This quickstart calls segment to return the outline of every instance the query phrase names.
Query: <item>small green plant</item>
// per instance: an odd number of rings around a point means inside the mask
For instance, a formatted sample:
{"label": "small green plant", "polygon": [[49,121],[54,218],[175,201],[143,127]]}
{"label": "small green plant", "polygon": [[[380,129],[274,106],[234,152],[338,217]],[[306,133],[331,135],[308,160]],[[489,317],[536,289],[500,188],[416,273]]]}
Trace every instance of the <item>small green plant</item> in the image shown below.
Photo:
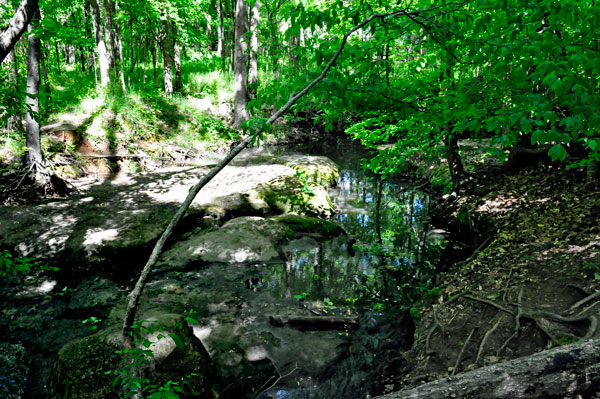
{"label": "small green plant", "polygon": [[92,316],[82,321],[82,323],[83,325],[90,324],[89,330],[94,331],[98,329],[100,322],[101,324],[101,319],[100,319],[96,317]]}
{"label": "small green plant", "polygon": [[303,293],[295,295],[294,294],[294,298],[295,298],[301,301],[305,300],[309,295],[310,297],[310,293],[303,292]]}
{"label": "small green plant", "polygon": [[[122,363],[122,367],[118,370],[107,371],[106,374],[114,374],[113,387],[120,386],[126,398],[136,398],[141,391],[146,399],[179,399],[181,394],[185,393],[183,386],[189,383],[186,378],[181,383],[172,381],[168,381],[160,386],[151,383],[148,378],[140,377],[137,372],[141,368],[145,365],[149,364],[154,355],[151,349],[152,342],[144,336],[157,333],[156,338],[160,340],[168,336],[172,339],[179,348],[183,347],[183,343],[180,337],[176,333],[161,334],[167,327],[163,325],[157,325],[143,320],[135,322],[132,328],[132,333],[135,339],[133,348],[116,351],[116,353],[121,354],[123,358]],[[194,318],[190,317],[185,319],[194,323],[199,323]]]}
{"label": "small green plant", "polygon": [[43,265],[40,262],[35,260],[35,258],[23,257],[14,257],[8,250],[0,251],[0,278],[6,278],[10,280],[18,275],[24,275],[35,269],[42,271],[58,271],[60,268]]}
{"label": "small green plant", "polygon": [[310,179],[306,177],[304,172],[300,171],[296,171],[296,174],[300,181],[302,185],[302,189],[301,190],[302,192],[311,196],[314,196],[315,194],[313,190],[310,185],[311,183]]}

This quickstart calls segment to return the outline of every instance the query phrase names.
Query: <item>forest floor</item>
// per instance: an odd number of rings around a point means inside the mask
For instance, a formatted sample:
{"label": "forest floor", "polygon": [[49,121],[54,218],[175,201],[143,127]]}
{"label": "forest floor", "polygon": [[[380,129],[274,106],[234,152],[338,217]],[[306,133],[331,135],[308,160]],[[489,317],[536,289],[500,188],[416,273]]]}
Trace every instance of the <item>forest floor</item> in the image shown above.
{"label": "forest floor", "polygon": [[443,205],[444,212],[451,212],[459,230],[475,232],[485,230],[488,237],[470,257],[453,265],[436,277],[438,285],[416,305],[420,312],[414,347],[406,356],[411,366],[387,380],[386,391],[394,391],[465,371],[527,355],[555,346],[571,343],[581,339],[599,336],[597,317],[600,306],[600,197],[598,187],[587,185],[581,172],[539,165],[510,175],[498,166],[478,175],[477,194],[467,194]]}

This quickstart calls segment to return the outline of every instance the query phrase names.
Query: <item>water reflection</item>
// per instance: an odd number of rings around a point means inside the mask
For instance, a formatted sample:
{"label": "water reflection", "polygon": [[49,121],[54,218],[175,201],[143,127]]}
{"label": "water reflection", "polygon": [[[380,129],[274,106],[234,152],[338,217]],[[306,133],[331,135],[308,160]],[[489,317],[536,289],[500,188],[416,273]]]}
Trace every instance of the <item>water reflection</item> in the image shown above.
{"label": "water reflection", "polygon": [[289,243],[283,250],[288,260],[285,264],[274,267],[271,274],[265,278],[264,282],[274,297],[285,298],[303,295],[315,300],[328,299],[338,304],[357,303],[386,303],[395,302],[408,303],[413,300],[425,289],[445,243],[442,237],[430,233],[429,216],[429,195],[411,189],[394,182],[386,181],[361,169],[358,159],[347,158],[343,160],[336,160],[342,169],[337,187],[330,190],[330,195],[338,210],[335,220],[343,227],[350,237],[342,236],[327,240],[314,236],[307,235]]}

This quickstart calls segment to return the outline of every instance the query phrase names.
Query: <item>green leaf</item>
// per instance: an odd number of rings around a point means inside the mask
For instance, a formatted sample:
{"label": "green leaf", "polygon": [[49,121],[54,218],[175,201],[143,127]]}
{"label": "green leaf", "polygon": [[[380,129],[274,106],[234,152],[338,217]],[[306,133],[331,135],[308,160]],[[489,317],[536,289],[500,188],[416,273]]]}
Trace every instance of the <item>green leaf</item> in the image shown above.
{"label": "green leaf", "polygon": [[598,141],[594,139],[589,139],[587,143],[589,148],[593,151],[595,151],[597,149],[598,145]]}
{"label": "green leaf", "polygon": [[199,321],[192,317],[189,317],[189,316],[185,318],[185,320],[192,324],[196,324],[199,325],[200,323]]}
{"label": "green leaf", "polygon": [[562,144],[556,144],[550,148],[547,154],[551,157],[552,161],[556,161],[557,159],[561,161],[565,160],[567,155],[567,151],[566,150]]}
{"label": "green leaf", "polygon": [[178,335],[174,333],[169,333],[171,334],[168,334],[173,340],[178,348],[180,349],[184,349],[184,345],[183,342],[179,336],[180,335]]}

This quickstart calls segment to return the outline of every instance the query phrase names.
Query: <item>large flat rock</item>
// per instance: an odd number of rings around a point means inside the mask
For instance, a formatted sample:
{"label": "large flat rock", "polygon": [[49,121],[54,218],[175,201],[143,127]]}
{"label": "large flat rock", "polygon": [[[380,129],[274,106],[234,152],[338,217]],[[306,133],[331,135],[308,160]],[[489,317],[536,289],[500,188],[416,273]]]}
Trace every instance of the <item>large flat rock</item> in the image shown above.
{"label": "large flat rock", "polygon": [[[154,242],[161,234],[193,185],[208,171],[209,167],[187,167],[144,173],[115,180],[105,180],[82,189],[81,193],[67,199],[51,200],[32,205],[0,208],[0,248],[6,248],[18,255],[34,257],[62,268],[75,267],[79,269],[103,263],[102,268],[138,267],[143,264]],[[314,194],[306,194],[305,186],[293,168],[279,164],[259,164],[227,167],[201,191],[192,204],[188,213],[188,217],[209,215],[219,219],[229,215],[260,215],[283,212],[290,209],[301,214],[330,216],[333,212],[330,199],[321,187],[315,187]]]}

